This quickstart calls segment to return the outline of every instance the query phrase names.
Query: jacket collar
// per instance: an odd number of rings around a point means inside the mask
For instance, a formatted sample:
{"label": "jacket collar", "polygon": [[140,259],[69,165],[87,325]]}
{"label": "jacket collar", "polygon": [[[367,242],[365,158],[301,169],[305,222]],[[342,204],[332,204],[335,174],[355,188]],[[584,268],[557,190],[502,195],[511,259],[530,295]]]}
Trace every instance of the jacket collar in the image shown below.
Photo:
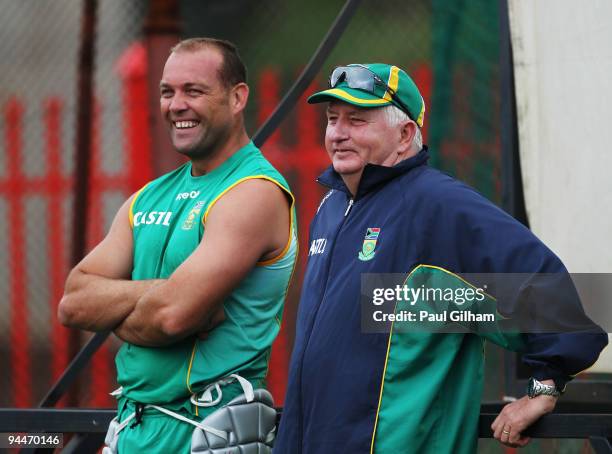
{"label": "jacket collar", "polygon": [[[388,167],[372,164],[367,164],[362,174],[355,199],[359,199],[376,188],[399,176],[404,174],[414,168],[425,164],[429,158],[427,146],[423,146],[423,149],[414,156],[408,159],[404,160],[392,167]],[[344,183],[340,175],[330,166],[317,178],[317,182],[332,189],[340,190],[350,195],[350,192]]]}

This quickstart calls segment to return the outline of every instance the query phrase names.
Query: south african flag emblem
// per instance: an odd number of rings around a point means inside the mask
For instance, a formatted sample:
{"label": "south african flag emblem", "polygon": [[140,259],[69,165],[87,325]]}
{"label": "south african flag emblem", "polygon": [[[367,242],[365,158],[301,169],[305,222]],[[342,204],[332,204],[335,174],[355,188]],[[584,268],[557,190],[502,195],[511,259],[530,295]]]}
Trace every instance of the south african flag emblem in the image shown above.
{"label": "south african flag emblem", "polygon": [[380,233],[381,228],[367,228],[366,234],[364,240],[361,251],[359,252],[358,257],[361,261],[367,261],[371,260],[374,256],[378,237]]}

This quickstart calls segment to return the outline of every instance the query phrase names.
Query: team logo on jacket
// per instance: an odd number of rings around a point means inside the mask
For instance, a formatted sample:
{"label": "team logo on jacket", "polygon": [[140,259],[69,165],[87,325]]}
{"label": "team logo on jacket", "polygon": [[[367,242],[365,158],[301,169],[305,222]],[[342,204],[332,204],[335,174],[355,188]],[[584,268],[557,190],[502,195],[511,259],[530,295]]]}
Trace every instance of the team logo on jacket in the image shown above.
{"label": "team logo on jacket", "polygon": [[182,228],[184,230],[189,230],[193,228],[196,223],[196,217],[199,221],[199,215],[203,206],[205,202],[203,201],[198,201],[189,213],[183,223]]}
{"label": "team logo on jacket", "polygon": [[379,228],[367,228],[366,234],[364,240],[361,251],[359,252],[358,257],[361,261],[368,261],[372,259],[375,255],[375,250],[379,234],[381,229]]}

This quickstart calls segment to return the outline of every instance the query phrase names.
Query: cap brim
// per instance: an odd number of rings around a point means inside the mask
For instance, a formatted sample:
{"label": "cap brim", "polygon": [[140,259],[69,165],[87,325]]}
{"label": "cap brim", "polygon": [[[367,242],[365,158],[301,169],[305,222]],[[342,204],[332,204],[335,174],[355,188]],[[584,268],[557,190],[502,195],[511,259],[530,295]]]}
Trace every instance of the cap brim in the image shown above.
{"label": "cap brim", "polygon": [[383,99],[373,94],[358,89],[344,88],[332,88],[313,94],[308,98],[307,102],[311,104],[338,100],[361,107],[381,107],[391,104],[391,100]]}

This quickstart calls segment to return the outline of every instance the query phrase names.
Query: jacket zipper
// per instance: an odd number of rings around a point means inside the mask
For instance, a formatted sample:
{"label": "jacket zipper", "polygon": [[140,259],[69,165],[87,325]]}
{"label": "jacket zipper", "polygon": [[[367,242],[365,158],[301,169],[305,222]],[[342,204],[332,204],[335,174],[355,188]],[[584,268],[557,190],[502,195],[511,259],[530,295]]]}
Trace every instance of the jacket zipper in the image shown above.
{"label": "jacket zipper", "polygon": [[344,217],[346,217],[349,213],[353,205],[355,199],[351,198],[348,205],[346,210],[344,214]]}

